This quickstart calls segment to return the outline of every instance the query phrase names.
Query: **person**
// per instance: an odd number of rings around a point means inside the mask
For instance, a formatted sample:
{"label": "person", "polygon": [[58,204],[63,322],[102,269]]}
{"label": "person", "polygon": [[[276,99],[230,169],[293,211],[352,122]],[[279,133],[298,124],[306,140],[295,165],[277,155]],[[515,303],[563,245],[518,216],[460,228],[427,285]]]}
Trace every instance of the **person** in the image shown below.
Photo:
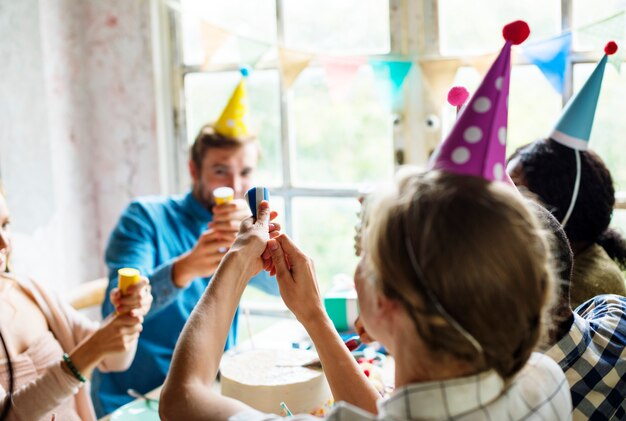
{"label": "person", "polygon": [[[93,397],[99,416],[109,413],[133,399],[126,392],[130,387],[145,394],[162,384],[168,371],[176,342],[184,324],[209,283],[225,252],[232,245],[241,222],[251,212],[242,197],[251,186],[259,157],[260,147],[257,138],[246,131],[228,131],[233,128],[245,129],[243,124],[221,124],[222,116],[217,123],[206,125],[200,130],[190,150],[189,170],[192,181],[192,190],[182,197],[145,197],[134,200],[123,213],[109,240],[105,257],[113,286],[116,271],[121,267],[130,266],[137,268],[150,279],[155,299],[151,312],[147,315],[134,362],[126,372],[101,374],[96,372],[94,376]],[[250,284],[270,294],[278,295],[278,288],[274,279],[264,272],[253,278]],[[216,206],[212,192],[218,187],[232,187],[235,198],[233,202]],[[243,114],[231,108],[232,103],[240,104],[243,79],[224,111],[234,119]],[[225,347],[229,349],[235,345],[237,336],[238,314],[235,314]],[[109,314],[114,309],[108,300],[102,306],[103,315]]]}
{"label": "person", "polygon": [[539,197],[544,204],[557,218],[564,227],[575,255],[571,287],[571,302],[574,307],[595,296],[609,293],[626,295],[626,285],[622,272],[626,267],[626,240],[616,231],[609,228],[615,200],[615,194],[611,174],[600,157],[588,148],[608,56],[617,52],[617,44],[610,40],[603,49],[605,53],[581,89],[570,99],[555,127],[548,137],[521,148],[512,156],[507,165],[507,171],[517,185],[526,188]]}
{"label": "person", "polygon": [[10,216],[4,195],[0,191],[0,324],[9,358],[0,361],[0,406],[9,420],[20,420],[51,419],[53,413],[61,420],[95,420],[95,414],[89,394],[89,376],[95,366],[104,371],[119,371],[128,368],[134,356],[138,337],[142,328],[143,316],[150,308],[152,297],[149,292],[147,278],[129,288],[124,296],[115,287],[111,292],[110,300],[118,312],[99,323],[91,321],[29,278],[16,274],[9,266],[11,246]]}
{"label": "person", "polygon": [[[619,232],[609,227],[615,203],[615,194],[611,174],[600,157],[591,150],[580,151],[581,175],[577,201],[570,218],[564,228],[574,253],[574,261],[570,292],[571,296],[571,304],[574,308],[597,295],[608,294],[626,295],[626,285],[622,272],[626,267],[626,242]],[[576,167],[576,158],[568,147],[549,138],[534,142],[518,150],[510,159],[507,169],[515,184],[535,194],[559,221],[563,220],[569,206],[575,181]]]}
{"label": "person", "polygon": [[574,420],[606,420],[626,418],[626,403],[624,399],[626,392],[626,297],[610,294],[597,296],[588,300],[573,311],[570,302],[570,290],[572,269],[574,264],[573,254],[566,235],[561,225],[552,214],[540,205],[535,205],[535,213],[542,225],[554,235],[553,252],[560,279],[557,302],[552,311],[554,324],[549,331],[548,349],[544,352],[559,364],[565,374],[569,384],[572,400]]}
{"label": "person", "polygon": [[[545,234],[519,194],[503,183],[439,171],[412,173],[402,175],[392,190],[369,203],[362,258],[354,275],[363,324],[394,357],[396,390],[388,400],[377,404],[380,395],[372,387],[333,327],[323,307],[312,261],[285,235],[268,226],[268,204],[262,205],[257,222],[247,218],[238,236],[182,332],[161,396],[159,411],[162,419],[277,420],[281,417],[256,411],[238,401],[223,397],[212,390],[228,328],[248,279],[263,268],[275,271],[283,300],[312,337],[336,403],[327,420],[420,419],[531,419],[558,420],[569,419],[571,411],[569,391],[562,371],[554,361],[540,354],[532,354],[546,321],[545,313],[554,281]],[[307,415],[295,415],[293,420],[318,419]]]}

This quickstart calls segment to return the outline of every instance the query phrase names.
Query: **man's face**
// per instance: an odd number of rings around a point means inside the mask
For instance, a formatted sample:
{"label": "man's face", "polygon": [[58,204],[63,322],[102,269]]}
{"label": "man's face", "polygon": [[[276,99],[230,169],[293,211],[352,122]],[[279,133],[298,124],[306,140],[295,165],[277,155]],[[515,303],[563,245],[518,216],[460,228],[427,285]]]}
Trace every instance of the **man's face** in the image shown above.
{"label": "man's face", "polygon": [[196,198],[209,209],[214,205],[213,190],[219,187],[231,187],[235,193],[235,198],[243,198],[245,192],[253,186],[253,176],[257,166],[258,158],[258,147],[252,142],[239,147],[229,148],[210,148],[206,152],[200,169],[196,169],[192,161],[190,165],[190,170],[193,183],[193,191]]}

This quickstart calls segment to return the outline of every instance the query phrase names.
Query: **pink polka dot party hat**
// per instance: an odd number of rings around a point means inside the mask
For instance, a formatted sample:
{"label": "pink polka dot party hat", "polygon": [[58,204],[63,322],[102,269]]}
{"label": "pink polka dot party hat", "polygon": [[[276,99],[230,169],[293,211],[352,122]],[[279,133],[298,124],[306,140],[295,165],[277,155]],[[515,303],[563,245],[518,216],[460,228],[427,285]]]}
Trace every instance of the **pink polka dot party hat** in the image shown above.
{"label": "pink polka dot party hat", "polygon": [[492,181],[502,181],[513,185],[505,170],[509,87],[511,47],[522,43],[530,33],[527,23],[523,21],[516,21],[506,25],[503,29],[505,44],[500,53],[485,76],[482,82],[470,100],[463,108],[451,132],[441,146],[440,152],[434,164],[434,169],[442,170],[455,173],[482,177]]}

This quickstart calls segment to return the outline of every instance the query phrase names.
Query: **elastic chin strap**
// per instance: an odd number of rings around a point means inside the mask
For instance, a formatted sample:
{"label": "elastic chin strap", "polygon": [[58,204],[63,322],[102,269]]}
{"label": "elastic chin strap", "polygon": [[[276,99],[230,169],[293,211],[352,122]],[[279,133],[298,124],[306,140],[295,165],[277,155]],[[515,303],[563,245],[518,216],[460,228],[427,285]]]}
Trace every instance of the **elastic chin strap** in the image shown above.
{"label": "elastic chin strap", "polygon": [[576,165],[576,177],[572,197],[569,207],[561,223],[564,228],[569,220],[573,211],[579,192],[581,176],[581,159],[579,150],[575,149]]}

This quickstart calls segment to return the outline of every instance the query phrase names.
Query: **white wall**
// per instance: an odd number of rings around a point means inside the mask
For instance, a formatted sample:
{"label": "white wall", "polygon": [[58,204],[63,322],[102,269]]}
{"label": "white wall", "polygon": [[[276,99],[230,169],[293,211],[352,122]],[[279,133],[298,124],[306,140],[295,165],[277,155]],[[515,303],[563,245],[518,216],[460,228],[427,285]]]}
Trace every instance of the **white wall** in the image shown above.
{"label": "white wall", "polygon": [[157,143],[154,83],[150,34],[150,0],[0,0],[0,170],[12,213],[14,238],[14,265],[18,272],[26,273],[50,288],[59,292],[81,282],[104,275],[103,252],[109,234],[121,211],[133,196],[160,193]]}

